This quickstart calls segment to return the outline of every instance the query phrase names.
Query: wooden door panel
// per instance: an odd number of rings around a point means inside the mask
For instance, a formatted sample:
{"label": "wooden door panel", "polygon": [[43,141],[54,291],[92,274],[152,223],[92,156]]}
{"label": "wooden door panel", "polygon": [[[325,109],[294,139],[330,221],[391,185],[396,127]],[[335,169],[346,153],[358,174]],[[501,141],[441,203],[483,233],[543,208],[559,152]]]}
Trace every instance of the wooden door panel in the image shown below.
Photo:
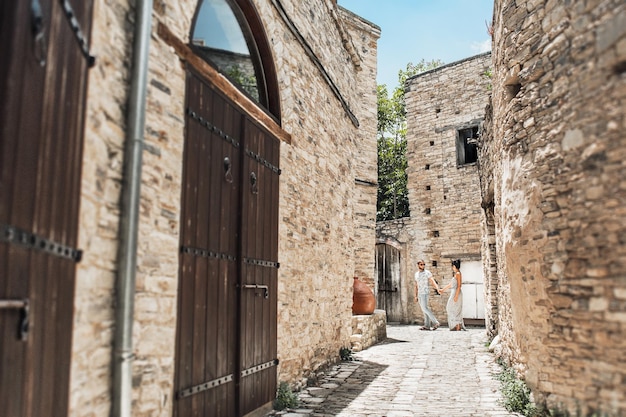
{"label": "wooden door panel", "polygon": [[181,260],[176,389],[178,397],[174,415],[236,416],[236,338],[238,254],[237,211],[239,196],[240,155],[239,148],[240,114],[195,73],[190,72],[188,76],[187,99],[187,131],[184,155],[183,203],[181,241]]}
{"label": "wooden door panel", "polygon": [[244,173],[242,192],[242,280],[244,284],[261,286],[261,288],[245,291],[242,296],[241,368],[244,373],[251,372],[242,377],[240,398],[242,413],[247,413],[265,404],[273,399],[276,385],[276,317],[277,295],[277,271],[278,265],[277,252],[278,206],[279,142],[250,120],[246,120],[245,128]]}
{"label": "wooden door panel", "polygon": [[[2,2],[0,6],[0,46],[3,52],[3,64],[0,69],[0,213],[0,300],[29,300],[28,338],[22,342],[16,335],[21,311],[0,309],[0,402],[3,406],[3,416],[12,417],[63,415],[67,414],[74,290],[75,263],[80,260],[80,253],[76,250],[82,155],[82,144],[88,64],[64,9],[70,7],[83,36],[90,34],[92,1],[67,1],[42,0]],[[41,13],[41,36],[33,36],[33,5],[39,5]]]}
{"label": "wooden door panel", "polygon": [[[376,244],[376,262],[378,281],[378,287],[377,308],[385,310],[387,317],[387,321],[392,322],[403,321],[401,302],[402,286],[400,274],[400,251],[391,245],[383,244]],[[414,291],[411,288],[406,291]]]}
{"label": "wooden door panel", "polygon": [[[22,416],[24,404],[27,400],[28,391],[22,389],[27,383],[27,361],[28,343],[19,340],[19,326],[22,314],[18,309],[0,311],[0,329],[2,340],[0,344],[0,365],[3,369],[0,373],[0,404],[2,404],[7,416]],[[29,266],[30,252],[25,249],[4,243],[0,247],[1,253],[0,260],[2,287],[1,299],[21,299],[28,297]],[[18,277],[23,279],[14,279]]]}
{"label": "wooden door panel", "polygon": [[181,240],[181,260],[176,384],[177,400],[174,414],[178,416],[196,415],[233,417],[243,415],[273,400],[276,386],[276,281],[278,230],[278,141],[248,119],[244,113],[190,69],[187,90],[187,133],[185,143]]}

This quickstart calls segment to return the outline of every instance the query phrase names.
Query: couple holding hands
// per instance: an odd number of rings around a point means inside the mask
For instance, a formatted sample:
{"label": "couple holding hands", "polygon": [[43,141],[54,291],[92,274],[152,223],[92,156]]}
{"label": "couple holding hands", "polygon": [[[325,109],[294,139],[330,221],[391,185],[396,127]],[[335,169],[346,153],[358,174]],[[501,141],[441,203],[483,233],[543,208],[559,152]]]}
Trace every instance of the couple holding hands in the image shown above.
{"label": "couple holding hands", "polygon": [[440,324],[428,306],[429,288],[431,284],[439,295],[449,289],[451,290],[446,307],[448,319],[448,325],[451,331],[466,330],[463,322],[462,311],[463,300],[461,288],[462,282],[462,276],[460,270],[461,261],[458,259],[452,261],[453,276],[450,282],[442,288],[439,287],[432,274],[429,270],[425,269],[425,263],[422,259],[417,262],[418,270],[415,274],[415,301],[419,301],[420,306],[424,314],[424,325],[420,330],[435,330],[439,328]]}

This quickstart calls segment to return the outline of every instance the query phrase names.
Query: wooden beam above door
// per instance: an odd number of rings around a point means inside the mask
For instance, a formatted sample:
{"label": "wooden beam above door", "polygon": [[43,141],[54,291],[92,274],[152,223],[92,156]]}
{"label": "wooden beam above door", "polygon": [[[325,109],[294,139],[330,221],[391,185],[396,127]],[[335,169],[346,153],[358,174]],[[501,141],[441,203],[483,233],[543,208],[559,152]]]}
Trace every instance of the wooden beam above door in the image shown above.
{"label": "wooden beam above door", "polygon": [[189,63],[206,78],[206,80],[216,87],[238,106],[243,110],[249,114],[272,134],[285,143],[291,144],[291,134],[286,131],[270,116],[266,113],[253,101],[244,94],[223,75],[194,53],[192,49],[179,38],[164,24],[159,21],[157,31],[160,38],[173,48],[180,59]]}

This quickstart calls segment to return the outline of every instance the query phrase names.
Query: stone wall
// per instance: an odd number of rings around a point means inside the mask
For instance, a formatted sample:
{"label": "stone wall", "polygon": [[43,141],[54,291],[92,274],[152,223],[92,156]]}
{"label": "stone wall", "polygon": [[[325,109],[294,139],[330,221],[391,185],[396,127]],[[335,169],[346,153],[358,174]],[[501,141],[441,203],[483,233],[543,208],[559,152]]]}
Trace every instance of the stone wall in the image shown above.
{"label": "stone wall", "polygon": [[[317,70],[299,47],[291,42],[280,47],[281,55],[276,57],[279,76],[285,90],[294,95],[293,102],[284,97],[285,112],[292,108],[296,111],[293,118],[283,118],[283,125],[293,136],[292,146],[282,148],[281,168],[279,254],[278,350],[280,362],[278,379],[306,384],[306,376],[338,358],[340,348],[348,346],[351,332],[352,287],[354,274],[373,275],[375,191],[354,184],[357,179],[375,181],[375,173],[361,167],[376,165],[375,118],[376,97],[375,93],[376,41],[380,33],[378,28],[363,21],[355,21],[348,25],[340,22],[352,19],[349,14],[341,13],[339,21],[334,21],[331,13],[332,1],[317,1],[306,5],[315,12],[316,19],[329,23],[328,31],[315,30],[315,36],[328,36],[327,42],[338,49],[333,53],[324,49],[316,50],[323,64],[336,73],[335,83],[358,119],[359,127],[355,127]],[[362,45],[357,56],[351,48],[344,48],[338,22],[349,32],[350,45]],[[308,21],[296,21],[299,27],[307,27]],[[285,34],[275,34],[272,39],[285,39]],[[275,29],[285,32],[283,26]],[[359,247],[367,248],[364,253]]]}
{"label": "stone wall", "polygon": [[351,347],[353,352],[358,352],[386,339],[386,325],[387,323],[385,311],[377,309],[370,315],[353,315],[352,320],[352,326]]}
{"label": "stone wall", "polygon": [[340,7],[339,14],[341,21],[345,23],[345,29],[352,40],[354,51],[361,59],[358,91],[356,99],[358,104],[360,126],[359,130],[361,138],[356,150],[355,167],[355,179],[354,213],[355,235],[354,241],[355,255],[355,275],[374,289],[376,277],[375,270],[375,246],[371,244],[375,234],[377,190],[377,164],[371,161],[377,161],[377,106],[361,106],[360,103],[376,103],[377,97],[376,86],[377,64],[377,40],[381,31],[371,23],[345,9]]}
{"label": "stone wall", "polygon": [[[278,335],[279,379],[299,385],[307,375],[326,364],[338,360],[340,347],[349,346],[352,332],[352,286],[354,273],[373,277],[375,193],[376,170],[375,107],[376,41],[381,33],[377,27],[337,7],[333,0],[311,0],[304,9],[298,1],[280,0],[286,11],[320,61],[326,75],[314,64],[271,0],[253,1],[264,24],[278,74],[283,128],[292,135],[292,143],[281,145],[281,175],[279,217]],[[85,252],[77,274],[70,406],[72,416],[108,416],[111,403],[111,350],[114,326],[114,303],[120,210],[130,66],[135,15],[129,0],[96,1],[90,51],[97,56],[97,65],[90,72],[81,203],[80,246]],[[197,2],[191,0],[165,1],[155,0],[149,64],[145,140],[144,144],[134,325],[133,416],[171,416],[175,345],[184,114],[185,73],[182,61],[155,31],[161,22],[186,43]],[[366,184],[355,186],[356,179]]]}
{"label": "stone wall", "polygon": [[484,293],[485,299],[485,325],[488,337],[493,338],[498,334],[498,322],[506,313],[508,305],[503,302],[501,307],[499,301],[509,290],[508,286],[499,280],[496,241],[494,191],[493,176],[485,174],[492,172],[497,160],[485,155],[492,155],[495,151],[493,147],[493,112],[491,96],[485,112],[485,118],[479,142],[479,172],[482,201],[481,205],[483,212],[482,221],[482,239],[481,250],[483,262],[483,270],[485,281]]}
{"label": "stone wall", "polygon": [[[417,269],[417,260],[423,259],[439,284],[443,286],[449,282],[451,275],[450,260],[456,259],[477,261],[481,259],[481,218],[479,177],[476,163],[457,164],[457,136],[460,129],[479,128],[483,120],[490,91],[490,78],[486,75],[491,64],[491,54],[486,53],[437,68],[415,76],[407,80],[405,97],[407,114],[407,167],[410,219],[403,220],[404,235],[399,235],[391,225],[382,225],[378,235],[392,236],[405,245],[408,251],[405,255],[407,267],[405,290],[409,292],[406,297],[409,304],[407,321],[422,323],[423,315],[413,296],[413,276]],[[431,307],[440,321],[446,322],[445,305],[447,298],[434,295],[430,299]]]}
{"label": "stone wall", "polygon": [[498,332],[503,344],[502,354],[519,372],[533,390],[538,401],[574,412],[580,407],[585,416],[593,410],[600,410],[607,415],[624,415],[626,411],[626,367],[626,281],[624,277],[626,258],[626,164],[626,77],[626,4],[620,0],[594,0],[578,2],[496,0],[494,14],[493,131],[481,151],[480,159],[486,163],[482,174],[485,207],[492,201],[498,284]]}

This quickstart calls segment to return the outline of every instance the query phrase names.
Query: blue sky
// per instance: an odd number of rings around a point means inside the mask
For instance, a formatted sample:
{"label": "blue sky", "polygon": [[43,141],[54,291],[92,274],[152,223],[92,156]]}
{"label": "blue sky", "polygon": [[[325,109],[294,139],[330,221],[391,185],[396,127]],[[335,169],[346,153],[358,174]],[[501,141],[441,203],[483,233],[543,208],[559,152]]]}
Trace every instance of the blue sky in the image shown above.
{"label": "blue sky", "polygon": [[405,69],[408,62],[418,63],[423,59],[427,61],[438,59],[447,64],[488,51],[491,47],[491,39],[487,33],[486,22],[492,22],[493,0],[338,0],[338,4],[381,28],[381,37],[378,42],[378,84],[386,84],[390,91],[398,85],[398,70]]}

